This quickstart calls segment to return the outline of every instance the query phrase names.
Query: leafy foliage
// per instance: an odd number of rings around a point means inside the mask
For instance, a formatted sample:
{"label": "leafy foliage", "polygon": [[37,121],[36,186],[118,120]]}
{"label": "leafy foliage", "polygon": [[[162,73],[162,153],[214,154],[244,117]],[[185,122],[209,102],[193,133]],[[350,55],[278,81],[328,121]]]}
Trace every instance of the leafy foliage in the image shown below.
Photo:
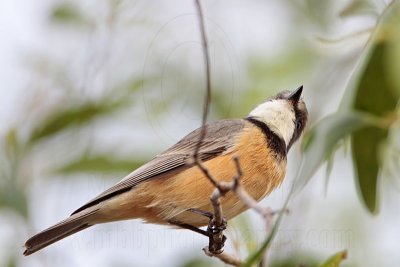
{"label": "leafy foliage", "polygon": [[303,143],[304,148],[303,163],[298,176],[295,191],[300,190],[311,179],[313,175],[327,158],[336,150],[336,144],[341,140],[345,138],[354,131],[362,127],[371,123],[371,120],[364,114],[353,112],[347,113],[338,113],[325,117],[319,122],[305,135]]}
{"label": "leafy foliage", "polygon": [[14,211],[21,216],[26,219],[28,218],[28,207],[27,196],[24,188],[21,187],[22,179],[19,175],[19,169],[21,149],[18,139],[16,129],[10,129],[7,133],[2,143],[5,153],[0,172],[0,209],[3,208]]}
{"label": "leafy foliage", "polygon": [[270,231],[265,239],[256,250],[251,253],[250,254],[246,260],[243,265],[243,267],[249,267],[253,266],[261,261],[263,256],[267,250],[271,245],[273,240],[276,235],[283,218],[286,209],[290,199],[294,191],[292,190],[288,197],[287,197],[282,209],[278,214],[275,222],[271,228]]}
{"label": "leafy foliage", "polygon": [[368,52],[358,70],[354,73],[347,91],[344,97],[343,104],[339,112],[324,118],[311,129],[304,139],[304,162],[298,176],[297,189],[302,188],[326,159],[332,155],[338,142],[350,136],[352,141],[352,155],[357,173],[356,180],[360,190],[362,200],[370,212],[377,212],[377,187],[379,171],[382,165],[380,145],[387,140],[389,128],[397,119],[393,114],[400,96],[399,91],[390,81],[388,67],[393,66],[387,63],[393,59],[388,54],[389,45],[395,38],[398,31],[388,30],[396,28],[397,21],[391,20],[392,16],[398,15],[398,4],[393,4],[388,9],[384,18],[374,33]]}
{"label": "leafy foliage", "polygon": [[20,215],[27,220],[28,216],[28,205],[26,192],[21,188],[16,186],[14,183],[10,182],[5,185],[7,186],[1,188],[0,191],[0,209],[2,208],[10,210],[15,212]]}
{"label": "leafy foliage", "polygon": [[72,5],[74,4],[67,2],[63,2],[65,3],[61,3],[53,8],[51,16],[51,19],[55,22],[67,24],[74,24],[82,26],[87,26],[91,25],[91,23],[87,18],[85,15],[83,15],[76,5]]}
{"label": "leafy foliage", "polygon": [[106,155],[102,154],[93,155],[93,156],[84,155],[67,164],[56,170],[58,172],[64,174],[70,174],[86,172],[95,173],[114,173],[118,172],[125,173],[131,172],[145,163],[145,161],[141,160],[120,159],[114,154],[111,153]]}
{"label": "leafy foliage", "polygon": [[[355,89],[353,108],[373,115],[382,118],[383,121],[395,111],[400,94],[398,90],[390,82],[387,69],[391,66],[387,62],[391,59],[388,51],[389,43],[393,38],[394,31],[387,32],[387,27],[396,27],[391,24],[390,16],[399,16],[399,9],[397,4],[392,11],[391,9],[388,15],[373,37],[382,36],[378,43],[372,46],[368,62],[362,72],[361,77]],[[382,165],[382,159],[380,157],[381,144],[387,139],[391,122],[383,127],[367,127],[360,129],[352,134],[352,154],[354,161],[357,174],[357,180],[363,201],[370,212],[377,212],[377,188],[379,171]]]}
{"label": "leafy foliage", "polygon": [[100,116],[103,116],[119,109],[125,106],[128,102],[124,100],[114,101],[105,100],[102,102],[96,103],[88,102],[81,104],[75,105],[57,110],[48,117],[35,128],[30,138],[30,143],[35,143],[40,140],[45,138],[50,137],[62,131],[73,127],[85,125],[94,119]]}
{"label": "leafy foliage", "polygon": [[341,251],[336,253],[329,258],[323,263],[320,265],[318,266],[321,267],[339,267],[341,262],[345,259],[347,258],[347,251]]}

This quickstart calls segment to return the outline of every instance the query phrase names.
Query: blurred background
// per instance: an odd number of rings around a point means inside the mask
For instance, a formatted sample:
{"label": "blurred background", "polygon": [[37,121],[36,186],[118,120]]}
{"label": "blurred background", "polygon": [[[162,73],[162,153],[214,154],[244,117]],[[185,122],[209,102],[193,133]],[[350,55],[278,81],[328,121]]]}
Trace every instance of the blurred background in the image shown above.
{"label": "blurred background", "polygon": [[[24,242],[31,235],[63,219],[78,207],[107,188],[200,125],[205,84],[200,35],[193,1],[134,1],[112,0],[59,1],[53,0],[29,1],[0,1],[0,138],[0,266],[225,266],[219,260],[207,258],[202,251],[208,240],[191,232],[146,224],[137,220],[96,226],[57,243],[29,257],[22,256]],[[209,120],[245,117],[251,109],[275,93],[304,85],[304,98],[310,113],[308,131],[333,112],[348,110],[348,106],[369,112],[365,99],[375,100],[386,93],[382,74],[391,73],[390,88],[399,88],[400,38],[393,37],[384,68],[375,64],[374,40],[384,45],[391,32],[367,43],[377,23],[385,18],[390,0],[350,0],[202,1],[210,49],[212,78],[212,100]],[[362,177],[357,147],[349,145],[350,129],[330,149],[329,155],[328,168],[324,165],[314,173],[310,182],[293,196],[268,255],[271,266],[316,266],[335,252],[347,249],[348,255],[342,266],[397,266],[400,259],[399,169],[398,118],[396,114],[396,98],[390,98],[380,106],[393,114],[381,141],[394,149],[378,149],[381,160],[374,170],[380,174],[377,189],[357,176]],[[251,210],[230,222],[227,250],[244,258],[266,237],[263,221]],[[288,195],[302,158],[302,147],[299,141],[289,154],[287,178],[278,190],[261,202],[265,206],[280,210]],[[362,191],[365,183],[377,200]],[[364,84],[378,85],[363,92]]]}

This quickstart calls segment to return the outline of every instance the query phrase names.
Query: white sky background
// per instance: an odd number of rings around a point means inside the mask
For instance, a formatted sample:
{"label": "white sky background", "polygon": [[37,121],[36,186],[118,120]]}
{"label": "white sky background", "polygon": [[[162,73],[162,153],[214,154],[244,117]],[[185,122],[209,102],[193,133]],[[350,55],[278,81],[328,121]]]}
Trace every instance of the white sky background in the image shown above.
{"label": "white sky background", "polygon": [[[178,64],[183,59],[189,72],[201,71],[202,67],[197,25],[191,1],[140,1],[132,5],[123,2],[123,21],[138,20],[150,25],[127,35],[130,26],[117,24],[113,31],[102,25],[93,32],[84,31],[78,32],[48,24],[48,12],[58,1],[4,1],[0,2],[0,76],[2,80],[0,88],[0,135],[20,121],[24,110],[19,104],[32,96],[29,91],[36,78],[28,66],[34,55],[43,55],[55,59],[71,69],[77,85],[83,88],[83,96],[92,96],[108,89],[106,85],[141,72],[158,72],[163,70],[154,66],[158,60],[166,64]],[[271,253],[273,258],[302,248],[326,256],[344,248],[349,248],[349,262],[362,262],[362,266],[395,266],[399,260],[398,251],[400,216],[396,211],[399,195],[384,182],[381,189],[386,193],[382,196],[380,216],[372,217],[366,212],[357,199],[350,161],[338,152],[326,196],[324,190],[324,170],[321,170],[301,194],[295,198]],[[170,230],[165,227],[142,224],[136,220],[93,227],[77,235],[59,242],[32,256],[18,258],[20,266],[124,266],[175,266],[193,255],[204,257],[201,248],[207,244],[207,239],[185,231]],[[245,70],[247,57],[262,55],[273,60],[283,54],[293,39],[299,39],[302,28],[293,36],[295,24],[291,19],[294,11],[280,1],[228,1],[207,1],[204,10],[208,18],[208,29],[215,48],[213,64],[217,83],[227,83],[232,93],[232,104],[240,104],[239,94],[249,83]],[[44,228],[62,219],[75,209],[116,181],[111,179],[100,182],[92,176],[82,176],[75,179],[59,178],[40,180],[33,185],[31,196],[32,211],[35,230],[29,229],[15,236],[10,222],[14,219],[7,213],[0,220],[0,265],[7,250],[15,250],[18,256],[23,249],[10,247],[8,240],[18,237],[21,247],[28,234]],[[150,157],[164,149],[200,124],[200,112],[194,113],[182,103],[163,122],[149,115],[137,123],[131,118],[122,117],[118,128],[101,129],[105,134],[93,138],[103,144],[99,150],[115,146],[118,150],[128,154],[134,148]],[[324,45],[313,41],[318,34],[311,26],[304,34],[304,40],[308,40],[325,58],[305,79],[299,82],[288,76],[286,85],[305,84],[305,98],[311,112],[315,110],[319,114],[312,114],[313,120],[335,110],[342,95],[334,90],[343,90],[353,63],[335,71],[342,59],[358,49],[366,38],[361,38],[340,44]],[[336,21],[327,37],[335,38],[373,25],[374,20],[357,17],[352,19]],[[281,206],[295,171],[299,150],[292,150],[289,160],[288,179],[278,191],[262,202],[276,209]],[[100,21],[106,16],[107,5],[94,1],[87,1],[80,5]],[[144,92],[133,112],[147,111],[154,96]],[[166,78],[157,97],[162,96],[162,91],[180,83]],[[347,2],[339,1],[332,8],[332,14]],[[253,214],[256,229],[261,227],[258,217]],[[140,140],[134,144],[120,144],[126,140]],[[357,217],[360,225],[351,224],[352,217]],[[42,155],[50,157],[54,151],[43,151]],[[106,76],[111,72],[119,74],[111,77]],[[51,164],[39,161],[38,166]],[[327,75],[334,70],[335,75]]]}

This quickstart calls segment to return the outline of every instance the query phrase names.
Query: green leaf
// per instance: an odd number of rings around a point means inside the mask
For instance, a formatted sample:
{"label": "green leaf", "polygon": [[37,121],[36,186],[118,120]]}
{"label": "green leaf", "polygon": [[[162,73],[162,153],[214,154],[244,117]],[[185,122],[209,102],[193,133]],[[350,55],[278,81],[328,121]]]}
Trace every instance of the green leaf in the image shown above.
{"label": "green leaf", "polygon": [[126,105],[128,99],[123,99],[125,100],[113,101],[110,100],[97,103],[93,103],[89,102],[83,104],[77,105],[76,104],[68,107],[64,107],[60,109],[55,111],[34,129],[30,139],[30,143],[34,143],[44,138],[46,138],[58,133],[61,131],[74,127],[86,124],[99,116],[103,116],[120,109]]}
{"label": "green leaf", "polygon": [[7,262],[6,266],[9,267],[17,267],[17,263],[16,256],[13,255],[12,257],[11,255]]}
{"label": "green leaf", "polygon": [[374,14],[376,13],[376,9],[370,1],[362,0],[352,0],[339,14],[340,17],[343,18],[350,16],[361,15],[370,13]]}
{"label": "green leaf", "polygon": [[73,23],[81,25],[85,25],[87,26],[91,24],[88,19],[84,16],[76,6],[70,3],[66,2],[58,5],[53,8],[50,18],[54,21],[60,23]]}
{"label": "green leaf", "polygon": [[240,242],[245,244],[248,254],[256,248],[257,240],[255,233],[253,229],[252,224],[249,217],[245,214],[241,214],[241,215],[234,218],[231,223],[233,227],[239,230],[240,234]]}
{"label": "green leaf", "polygon": [[304,159],[295,186],[296,191],[304,187],[318,169],[333,152],[336,151],[337,143],[348,136],[354,131],[366,125],[372,124],[373,120],[364,114],[355,112],[350,112],[346,113],[336,113],[324,118],[315,125],[310,131],[305,134],[303,141],[304,154],[303,157]]}
{"label": "green leaf", "polygon": [[343,251],[337,252],[337,253],[333,255],[329,258],[323,263],[320,265],[318,266],[321,267],[339,267],[341,262],[345,259],[347,258],[347,251],[345,250]]}
{"label": "green leaf", "polygon": [[[333,169],[334,163],[334,156],[337,150],[337,149],[334,149],[331,153],[331,154],[327,156],[326,172],[325,175],[325,195],[326,195],[328,191],[328,187],[330,179],[331,174]],[[337,148],[339,148],[339,146],[341,145],[337,145]],[[339,142],[337,143],[339,144]]]}
{"label": "green leaf", "polygon": [[27,198],[25,193],[21,188],[17,188],[14,184],[7,183],[5,187],[0,190],[0,209],[2,208],[9,209],[19,214],[24,218],[27,219],[28,217],[28,205]]}
{"label": "green leaf", "polygon": [[149,83],[155,79],[153,78],[147,78],[147,80],[141,79],[135,79],[128,82],[127,88],[127,92],[126,92],[128,95],[132,93],[136,92],[144,86],[142,85]]}
{"label": "green leaf", "polygon": [[7,156],[10,160],[14,160],[18,153],[18,147],[19,147],[17,138],[17,134],[16,129],[13,128],[7,131],[5,138],[5,151]]}
{"label": "green leaf", "polygon": [[[370,59],[363,73],[355,94],[354,105],[355,109],[371,113],[372,114],[383,117],[395,110],[397,104],[398,96],[388,81],[388,74],[385,69],[386,66],[385,59],[387,51],[387,42],[377,44],[372,52]],[[356,132],[352,136],[352,154],[356,169],[357,181],[361,196],[368,210],[373,213],[377,211],[377,192],[378,176],[381,164],[379,156],[380,146],[388,136],[388,129],[367,127]]]}
{"label": "green leaf", "polygon": [[[359,80],[355,87],[353,102],[352,107],[357,110],[371,114],[377,117],[387,118],[395,111],[400,94],[399,89],[395,87],[391,81],[390,61],[393,60],[390,56],[389,48],[396,32],[392,30],[400,25],[393,25],[392,17],[399,15],[399,5],[394,5],[394,9],[390,10],[377,29],[374,35],[379,37],[378,43],[371,45],[369,56],[363,67],[359,72]],[[378,209],[377,198],[378,177],[382,163],[380,157],[380,147],[382,143],[386,141],[389,132],[390,122],[384,127],[379,128],[369,127],[358,130],[352,136],[352,154],[356,172],[357,183],[362,199],[368,210],[372,213],[376,213]]]}
{"label": "green leaf", "polygon": [[388,132],[385,130],[373,127],[367,127],[355,132],[352,136],[352,153],[357,175],[357,181],[362,198],[369,211],[373,213],[377,211],[377,190],[378,176],[381,164],[379,157],[379,149],[381,142],[386,139]]}
{"label": "green leaf", "polygon": [[65,174],[82,173],[82,172],[101,173],[124,172],[122,173],[131,172],[145,163],[145,161],[126,159],[119,159],[114,156],[106,154],[108,155],[96,155],[90,156],[84,155],[84,156],[57,169],[56,172]]}
{"label": "green leaf", "polygon": [[400,94],[400,77],[399,73],[400,65],[400,25],[400,14],[395,15],[397,16],[393,16],[391,23],[393,26],[389,28],[391,32],[391,37],[387,43],[386,57],[386,62],[387,66],[386,66],[388,77],[388,81],[393,89],[397,90],[397,93]]}
{"label": "green leaf", "polygon": [[272,243],[273,240],[277,233],[279,227],[282,221],[284,213],[287,208],[288,204],[293,192],[293,189],[289,194],[281,210],[278,214],[277,218],[268,236],[263,242],[258,249],[251,254],[249,256],[243,264],[242,267],[251,267],[261,261],[263,256]]}
{"label": "green leaf", "polygon": [[327,28],[332,22],[332,18],[333,14],[331,14],[332,6],[332,1],[307,0],[303,1],[306,5],[305,15],[311,22],[315,27],[319,26],[320,27]]}
{"label": "green leaf", "polygon": [[378,128],[370,127],[364,128],[359,130],[353,134],[351,140],[352,156],[355,164],[356,180],[361,197],[368,210],[373,213],[377,211],[377,194],[378,176],[382,163],[379,154],[381,144],[386,141],[388,134],[388,130],[394,120],[391,113],[394,113],[400,93],[399,84],[398,64],[394,63],[398,58],[396,48],[400,41],[400,21],[398,18],[400,15],[400,3],[397,1],[392,1],[388,6],[380,17],[379,22],[370,40],[370,44],[366,53],[362,57],[361,62],[352,76],[345,94],[342,100],[341,107],[341,111],[355,110],[367,113],[379,119],[383,122]]}

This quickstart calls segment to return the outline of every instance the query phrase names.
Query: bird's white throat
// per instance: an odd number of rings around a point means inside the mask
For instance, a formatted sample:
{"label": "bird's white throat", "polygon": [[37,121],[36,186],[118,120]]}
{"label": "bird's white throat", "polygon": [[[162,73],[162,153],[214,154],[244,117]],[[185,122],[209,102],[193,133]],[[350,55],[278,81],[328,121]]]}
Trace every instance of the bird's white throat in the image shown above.
{"label": "bird's white throat", "polygon": [[284,99],[275,99],[263,103],[259,105],[251,111],[249,115],[265,123],[270,129],[272,131],[278,135],[284,140],[286,145],[288,145],[293,135],[295,128],[295,114],[291,103]]}

